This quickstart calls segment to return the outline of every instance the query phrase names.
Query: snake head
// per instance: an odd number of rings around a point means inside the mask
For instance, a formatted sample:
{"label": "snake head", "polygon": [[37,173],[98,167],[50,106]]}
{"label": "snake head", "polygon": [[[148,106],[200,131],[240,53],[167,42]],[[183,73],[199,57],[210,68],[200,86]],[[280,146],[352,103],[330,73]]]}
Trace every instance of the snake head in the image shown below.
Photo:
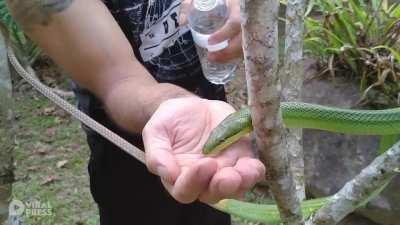
{"label": "snake head", "polygon": [[228,147],[237,141],[242,137],[248,133],[252,131],[251,117],[249,108],[244,108],[240,110],[231,114],[222,121],[217,127],[213,129],[210,135],[203,148],[203,154],[208,155],[216,155],[220,153]]}

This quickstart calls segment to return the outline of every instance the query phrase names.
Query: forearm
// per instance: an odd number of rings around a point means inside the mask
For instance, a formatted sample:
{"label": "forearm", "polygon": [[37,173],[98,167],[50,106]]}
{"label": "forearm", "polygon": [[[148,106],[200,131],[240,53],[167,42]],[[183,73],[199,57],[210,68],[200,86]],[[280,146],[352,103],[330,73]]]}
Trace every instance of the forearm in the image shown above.
{"label": "forearm", "polygon": [[159,84],[137,60],[129,43],[118,25],[104,5],[100,0],[7,0],[14,18],[18,21],[28,35],[53,59],[67,71],[75,81],[95,94],[100,100],[104,102],[107,110],[115,122],[125,129],[134,132],[140,132],[144,125],[161,102],[169,98],[190,95],[188,92],[176,86],[167,84]]}

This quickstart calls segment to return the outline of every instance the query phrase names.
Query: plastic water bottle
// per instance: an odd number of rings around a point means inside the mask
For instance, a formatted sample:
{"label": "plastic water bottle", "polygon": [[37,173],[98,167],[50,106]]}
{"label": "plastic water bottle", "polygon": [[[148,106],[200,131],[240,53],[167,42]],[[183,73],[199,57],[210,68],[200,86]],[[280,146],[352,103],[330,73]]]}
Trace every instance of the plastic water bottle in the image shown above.
{"label": "plastic water bottle", "polygon": [[204,75],[211,83],[218,84],[224,84],[233,79],[235,74],[234,73],[237,67],[237,61],[234,61],[226,63],[213,63],[207,60],[207,53],[222,50],[228,46],[228,40],[212,45],[208,45],[208,40],[212,33],[213,33],[220,29],[226,22],[229,16],[229,10],[226,4],[225,0],[193,0],[188,15],[188,22],[194,40],[197,46],[197,52],[199,56]]}

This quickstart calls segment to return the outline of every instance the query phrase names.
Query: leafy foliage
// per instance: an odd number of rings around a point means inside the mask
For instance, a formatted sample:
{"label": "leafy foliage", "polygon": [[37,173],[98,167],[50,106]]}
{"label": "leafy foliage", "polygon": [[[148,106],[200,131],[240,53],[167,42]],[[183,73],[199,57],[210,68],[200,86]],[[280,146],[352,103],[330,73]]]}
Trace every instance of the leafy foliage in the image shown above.
{"label": "leafy foliage", "polygon": [[20,28],[18,24],[14,21],[4,0],[0,0],[0,22],[3,26],[2,27],[3,29],[8,35],[20,60],[23,60],[26,65],[31,65],[40,54],[41,52],[37,45],[30,40],[23,32]]}
{"label": "leafy foliage", "polygon": [[362,98],[360,102],[375,107],[391,107],[399,105],[400,77],[400,3],[395,3],[391,4],[386,0],[372,0],[368,1],[360,0],[339,0],[335,1],[327,0],[311,0],[310,5],[323,17],[319,20],[312,16],[308,16],[305,21],[306,31],[305,45],[307,52],[318,58],[325,69],[322,73],[328,73],[334,76],[338,73],[360,79],[360,89],[362,92]]}

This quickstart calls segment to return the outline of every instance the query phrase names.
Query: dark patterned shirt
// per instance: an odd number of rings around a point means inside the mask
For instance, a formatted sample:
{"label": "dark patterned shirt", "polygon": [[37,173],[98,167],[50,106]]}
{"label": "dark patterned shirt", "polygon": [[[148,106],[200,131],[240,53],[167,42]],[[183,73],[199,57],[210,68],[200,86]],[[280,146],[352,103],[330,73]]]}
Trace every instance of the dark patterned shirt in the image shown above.
{"label": "dark patterned shirt", "polygon": [[[130,42],[136,57],[155,79],[159,82],[166,82],[174,84],[184,88],[193,93],[204,98],[211,99],[225,100],[224,85],[213,85],[203,77],[201,66],[191,34],[188,28],[179,26],[178,21],[181,0],[102,0],[110,11],[124,32]],[[79,109],[99,121],[98,115],[105,114],[102,103],[91,93],[87,90],[74,83],[73,84],[75,93],[77,97]],[[87,127],[83,125],[87,132],[94,132]]]}
{"label": "dark patterned shirt", "polygon": [[202,76],[201,67],[191,35],[190,30],[186,27],[180,27],[178,22],[181,0],[103,0],[124,31],[132,45],[136,56],[153,76],[159,81],[168,81],[190,77],[197,77]]}

